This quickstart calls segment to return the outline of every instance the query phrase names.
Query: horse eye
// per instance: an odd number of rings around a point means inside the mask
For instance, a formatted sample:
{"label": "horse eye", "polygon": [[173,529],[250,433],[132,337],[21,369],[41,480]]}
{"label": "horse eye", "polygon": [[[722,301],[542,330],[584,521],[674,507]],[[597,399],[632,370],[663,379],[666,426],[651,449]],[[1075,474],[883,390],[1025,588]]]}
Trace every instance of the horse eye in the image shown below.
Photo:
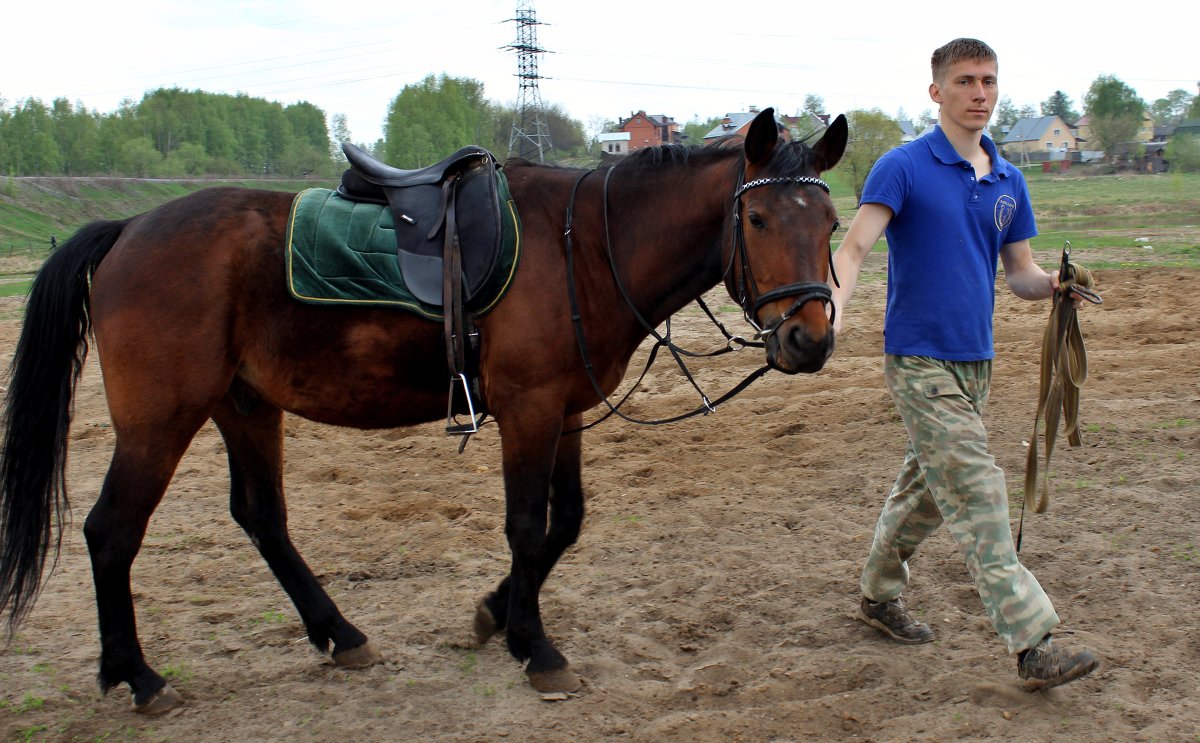
{"label": "horse eye", "polygon": [[840,222],[837,220],[835,220],[832,226],[831,231],[831,235],[837,232],[837,231],[840,227]]}
{"label": "horse eye", "polygon": [[756,228],[761,229],[765,226],[763,219],[755,212],[751,211],[748,215],[748,219],[751,225]]}

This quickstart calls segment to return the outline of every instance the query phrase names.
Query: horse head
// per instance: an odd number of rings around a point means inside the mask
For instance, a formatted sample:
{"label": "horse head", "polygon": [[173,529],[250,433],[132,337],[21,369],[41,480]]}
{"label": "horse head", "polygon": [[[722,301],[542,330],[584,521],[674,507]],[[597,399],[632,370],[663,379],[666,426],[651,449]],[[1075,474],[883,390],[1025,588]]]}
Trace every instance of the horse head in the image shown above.
{"label": "horse head", "polygon": [[766,341],[767,364],[788,374],[817,372],[833,352],[834,340],[831,312],[831,292],[827,283],[832,271],[830,238],[837,225],[837,215],[826,183],[818,176],[836,165],[843,155],[849,130],[844,116],[838,116],[815,145],[786,141],[779,135],[772,108],[764,109],[753,121],[744,143],[744,171],[733,201],[732,239],[727,246],[725,282],[731,296],[741,305],[747,319]]}

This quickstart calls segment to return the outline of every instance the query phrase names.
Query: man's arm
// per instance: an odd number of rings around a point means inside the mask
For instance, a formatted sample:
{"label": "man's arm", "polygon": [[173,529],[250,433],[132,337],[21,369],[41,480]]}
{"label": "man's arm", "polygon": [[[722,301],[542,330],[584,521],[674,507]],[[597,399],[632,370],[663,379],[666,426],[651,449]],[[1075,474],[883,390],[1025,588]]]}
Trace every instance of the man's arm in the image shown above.
{"label": "man's arm", "polygon": [[834,327],[835,333],[840,333],[845,310],[854,292],[863,261],[883,234],[893,215],[890,207],[876,203],[864,203],[860,207],[844,239],[833,257],[834,268],[841,287],[832,287],[833,303],[835,310]]}
{"label": "man's arm", "polygon": [[1021,298],[1031,300],[1045,299],[1051,297],[1058,286],[1059,280],[1056,272],[1047,273],[1034,262],[1029,240],[1024,240],[1006,244],[1001,248],[1000,255],[1004,267],[1006,284],[1015,295]]}

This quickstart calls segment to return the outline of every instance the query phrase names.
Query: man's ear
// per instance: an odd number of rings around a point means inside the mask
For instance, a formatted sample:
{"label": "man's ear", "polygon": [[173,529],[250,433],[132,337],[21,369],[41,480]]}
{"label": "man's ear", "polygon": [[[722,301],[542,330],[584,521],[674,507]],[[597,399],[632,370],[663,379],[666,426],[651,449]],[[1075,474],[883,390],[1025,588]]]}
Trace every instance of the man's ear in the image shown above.
{"label": "man's ear", "polygon": [[935,81],[929,84],[929,97],[935,102],[939,104],[943,102],[938,84]]}

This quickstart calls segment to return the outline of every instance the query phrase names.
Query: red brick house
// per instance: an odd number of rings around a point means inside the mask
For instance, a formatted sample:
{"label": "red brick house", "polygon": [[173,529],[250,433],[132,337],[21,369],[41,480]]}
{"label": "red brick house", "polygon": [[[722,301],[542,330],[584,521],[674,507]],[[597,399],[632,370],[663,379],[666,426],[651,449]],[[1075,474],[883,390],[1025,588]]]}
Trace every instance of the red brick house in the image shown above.
{"label": "red brick house", "polygon": [[627,119],[620,119],[618,131],[629,133],[628,151],[632,152],[643,148],[657,146],[665,144],[676,144],[681,141],[679,127],[673,118],[663,115],[648,115],[643,109],[633,114]]}

